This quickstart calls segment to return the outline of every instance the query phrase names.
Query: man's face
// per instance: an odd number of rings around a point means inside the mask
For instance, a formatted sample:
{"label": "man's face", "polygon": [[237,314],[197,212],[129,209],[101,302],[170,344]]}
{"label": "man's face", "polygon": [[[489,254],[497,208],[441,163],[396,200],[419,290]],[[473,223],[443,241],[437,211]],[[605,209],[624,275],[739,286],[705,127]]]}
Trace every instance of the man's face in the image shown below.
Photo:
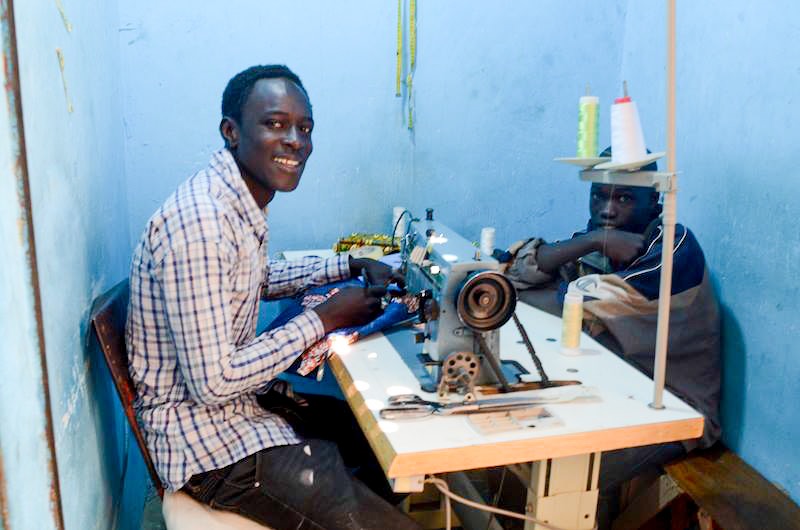
{"label": "man's face", "polygon": [[[313,149],[311,138],[313,122],[310,104],[304,92],[292,81],[282,78],[259,79],[254,85],[242,109],[241,124],[228,118],[227,135],[224,119],[222,128],[230,149],[239,164],[245,179],[254,195],[264,194],[268,203],[276,191],[293,191],[298,185],[307,160]],[[257,194],[254,186],[260,189]]]}
{"label": "man's face", "polygon": [[642,234],[655,215],[658,196],[652,189],[643,187],[600,184],[594,183],[591,188],[590,203],[591,224],[593,228],[605,228],[618,229]]}

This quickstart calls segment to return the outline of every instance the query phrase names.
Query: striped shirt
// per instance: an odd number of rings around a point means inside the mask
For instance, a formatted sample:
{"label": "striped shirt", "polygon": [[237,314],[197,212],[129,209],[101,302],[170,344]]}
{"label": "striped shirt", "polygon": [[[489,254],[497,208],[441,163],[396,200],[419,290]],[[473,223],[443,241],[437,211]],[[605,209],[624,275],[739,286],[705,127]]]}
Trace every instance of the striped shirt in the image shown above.
{"label": "striped shirt", "polygon": [[256,400],[256,392],[289,366],[307,348],[324,336],[323,323],[313,310],[306,311],[280,327],[256,336],[259,298],[288,296],[306,288],[350,277],[346,255],[325,260],[310,257],[298,262],[268,261],[266,211],[260,209],[250,193],[230,152],[224,149],[213,154],[208,167],[186,180],[150,219],[133,256],[130,275],[130,300],[126,334],[130,371],[138,393],[134,405],[156,470],[168,490],[177,491],[195,474],[227,466],[265,448],[301,441],[284,419],[261,409]]}

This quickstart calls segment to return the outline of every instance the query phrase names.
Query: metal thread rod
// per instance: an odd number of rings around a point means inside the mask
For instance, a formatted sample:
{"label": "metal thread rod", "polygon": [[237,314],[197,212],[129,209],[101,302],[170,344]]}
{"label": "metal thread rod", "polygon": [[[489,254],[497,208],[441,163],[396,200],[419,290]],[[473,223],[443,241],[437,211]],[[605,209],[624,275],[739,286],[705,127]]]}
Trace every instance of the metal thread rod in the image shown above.
{"label": "metal thread rod", "polygon": [[[669,320],[676,211],[676,183],[674,182],[669,191],[664,194],[662,257],[662,267],[660,279],[656,348],[654,364],[654,394],[651,406],[656,409],[663,409],[663,393],[665,382],[669,324]],[[666,88],[667,104],[666,120],[667,124],[667,159],[668,171],[672,173],[676,172],[675,86],[676,67],[675,69],[676,34],[675,0],[667,0],[667,84]]]}
{"label": "metal thread rod", "polygon": [[539,374],[541,383],[543,387],[549,385],[549,379],[543,368],[541,361],[538,357],[526,331],[515,312],[513,318],[515,324],[530,355]]}
{"label": "metal thread rod", "polygon": [[475,333],[479,346],[484,356],[488,362],[502,388],[503,392],[509,392],[512,390],[508,381],[503,372],[501,362],[490,350],[482,333]]}

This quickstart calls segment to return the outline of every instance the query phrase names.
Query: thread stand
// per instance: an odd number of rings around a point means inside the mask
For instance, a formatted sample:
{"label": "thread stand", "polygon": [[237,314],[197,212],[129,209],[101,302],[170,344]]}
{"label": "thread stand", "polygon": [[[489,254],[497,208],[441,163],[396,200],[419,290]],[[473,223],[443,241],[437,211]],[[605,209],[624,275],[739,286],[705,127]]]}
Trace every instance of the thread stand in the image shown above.
{"label": "thread stand", "polygon": [[671,172],[647,171],[624,171],[602,170],[591,169],[580,171],[580,176],[581,180],[596,183],[648,187],[653,187],[657,192],[666,193],[672,191],[677,191],[677,173]]}

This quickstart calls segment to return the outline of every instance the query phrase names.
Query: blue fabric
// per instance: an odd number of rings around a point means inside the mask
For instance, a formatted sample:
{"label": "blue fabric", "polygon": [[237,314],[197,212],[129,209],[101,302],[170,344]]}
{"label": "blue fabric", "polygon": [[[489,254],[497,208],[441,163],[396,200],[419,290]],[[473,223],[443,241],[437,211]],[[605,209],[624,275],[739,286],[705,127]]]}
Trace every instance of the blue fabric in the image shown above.
{"label": "blue fabric", "polygon": [[[348,335],[357,332],[360,338],[389,328],[396,324],[413,316],[406,305],[392,300],[384,309],[383,313],[375,319],[367,324],[359,327],[350,327],[337,329],[330,334]],[[302,304],[303,297],[307,295],[324,295],[335,288],[343,289],[349,287],[364,288],[364,283],[358,279],[348,279],[309,289],[290,299],[288,306],[267,326],[267,331],[284,325],[298,315],[302,314],[305,310]],[[393,285],[388,288],[390,293],[397,290]]]}

